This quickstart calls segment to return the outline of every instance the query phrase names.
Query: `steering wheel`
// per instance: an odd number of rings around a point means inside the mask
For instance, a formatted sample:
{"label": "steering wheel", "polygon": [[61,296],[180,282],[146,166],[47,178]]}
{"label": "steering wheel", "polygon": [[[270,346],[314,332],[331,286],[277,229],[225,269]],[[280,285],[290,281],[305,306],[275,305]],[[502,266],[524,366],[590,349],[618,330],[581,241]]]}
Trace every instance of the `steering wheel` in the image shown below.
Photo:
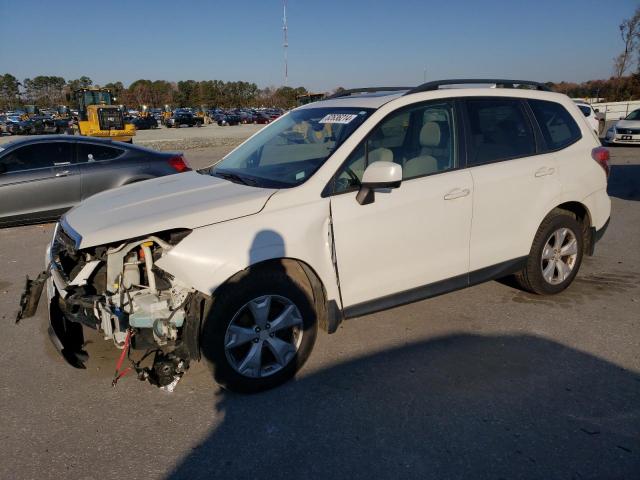
{"label": "steering wheel", "polygon": [[336,180],[336,190],[339,191],[345,190],[350,187],[355,186],[360,184],[360,180],[353,170],[349,167],[345,167],[342,173],[346,173],[350,179],[340,178],[343,175],[340,175]]}

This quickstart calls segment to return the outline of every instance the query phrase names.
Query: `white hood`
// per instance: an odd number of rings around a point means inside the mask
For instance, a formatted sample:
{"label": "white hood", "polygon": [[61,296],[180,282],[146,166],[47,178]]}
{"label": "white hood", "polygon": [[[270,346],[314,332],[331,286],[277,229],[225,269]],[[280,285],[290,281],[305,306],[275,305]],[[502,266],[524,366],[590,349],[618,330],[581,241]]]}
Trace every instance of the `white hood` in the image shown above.
{"label": "white hood", "polygon": [[620,120],[615,124],[616,128],[631,128],[636,129],[640,128],[640,120]]}
{"label": "white hood", "polygon": [[269,198],[276,190],[246,186],[208,175],[194,172],[188,172],[166,176],[129,185],[100,193],[89,198],[67,213],[65,219],[69,226],[82,237],[80,248],[106,244],[167,230],[179,228],[191,229],[257,213],[262,209]]}

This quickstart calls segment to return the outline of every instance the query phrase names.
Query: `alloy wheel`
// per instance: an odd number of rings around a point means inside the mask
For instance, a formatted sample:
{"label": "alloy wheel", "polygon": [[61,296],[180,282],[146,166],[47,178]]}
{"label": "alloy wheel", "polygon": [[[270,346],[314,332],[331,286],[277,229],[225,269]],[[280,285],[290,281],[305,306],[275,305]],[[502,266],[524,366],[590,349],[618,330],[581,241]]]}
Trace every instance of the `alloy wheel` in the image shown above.
{"label": "alloy wheel", "polygon": [[567,228],[559,228],[549,236],[543,248],[541,258],[541,264],[542,276],[546,282],[553,285],[557,285],[563,282],[568,278],[575,267],[578,255],[578,241],[573,231]]}
{"label": "alloy wheel", "polygon": [[248,302],[236,312],[226,330],[224,342],[225,354],[229,363],[237,372],[246,377],[259,378],[270,376],[286,367],[295,357],[300,347],[303,335],[303,321],[299,310],[293,302],[287,298],[277,295],[264,295]]}

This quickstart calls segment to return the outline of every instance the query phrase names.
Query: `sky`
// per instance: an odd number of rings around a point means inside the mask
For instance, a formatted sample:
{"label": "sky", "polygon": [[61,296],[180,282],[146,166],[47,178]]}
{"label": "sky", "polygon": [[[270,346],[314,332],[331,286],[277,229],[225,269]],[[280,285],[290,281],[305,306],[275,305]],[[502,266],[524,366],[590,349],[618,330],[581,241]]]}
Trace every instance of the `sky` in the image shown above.
{"label": "sky", "polygon": [[[423,79],[498,77],[552,81],[582,81],[611,76],[613,59],[623,48],[617,26],[640,5],[639,0],[444,0],[288,0],[289,86],[305,86],[312,91],[329,91],[338,86],[349,87],[422,84]],[[282,29],[282,0],[173,0],[118,0],[103,2],[16,0],[0,0],[0,74],[9,72],[21,80],[38,75],[55,75],[70,79],[86,75],[99,84],[120,80],[126,85],[137,79],[251,81],[260,87],[284,85],[284,67]]]}

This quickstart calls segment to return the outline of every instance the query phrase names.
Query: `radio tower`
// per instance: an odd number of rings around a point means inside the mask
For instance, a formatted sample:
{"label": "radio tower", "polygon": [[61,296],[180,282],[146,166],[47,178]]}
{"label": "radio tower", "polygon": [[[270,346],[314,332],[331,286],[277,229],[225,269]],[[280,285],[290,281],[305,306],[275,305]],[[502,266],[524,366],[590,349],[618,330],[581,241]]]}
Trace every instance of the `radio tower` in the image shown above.
{"label": "radio tower", "polygon": [[286,12],[287,0],[283,0],[283,36],[284,42],[283,40],[284,58],[284,71],[285,77],[284,82],[284,86],[288,86],[288,61],[287,56],[288,42],[288,38],[287,29],[288,31]]}

